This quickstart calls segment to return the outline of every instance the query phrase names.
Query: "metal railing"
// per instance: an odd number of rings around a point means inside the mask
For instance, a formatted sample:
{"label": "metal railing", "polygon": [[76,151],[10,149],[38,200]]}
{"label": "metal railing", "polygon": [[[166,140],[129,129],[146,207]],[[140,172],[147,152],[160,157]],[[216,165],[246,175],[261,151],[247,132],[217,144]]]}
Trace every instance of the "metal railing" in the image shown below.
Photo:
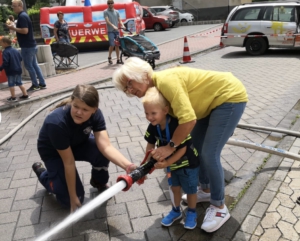
{"label": "metal railing", "polygon": [[[193,8],[192,11],[195,18],[194,21],[199,21],[199,13],[200,9],[194,6],[188,2],[184,0],[183,1],[183,3],[188,5],[192,7]],[[196,12],[196,16],[195,17],[194,12]]]}

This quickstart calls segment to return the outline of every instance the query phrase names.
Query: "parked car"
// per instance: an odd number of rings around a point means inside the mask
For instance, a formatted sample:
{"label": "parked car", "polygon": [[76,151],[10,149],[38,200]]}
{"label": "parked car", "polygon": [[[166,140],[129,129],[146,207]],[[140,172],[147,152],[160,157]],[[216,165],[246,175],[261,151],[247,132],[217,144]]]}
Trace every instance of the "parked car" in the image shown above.
{"label": "parked car", "polygon": [[173,7],[169,7],[175,11],[179,12],[179,22],[183,23],[186,22],[192,22],[194,21],[194,17],[193,14],[186,12],[183,11]]}
{"label": "parked car", "polygon": [[146,6],[142,6],[143,10],[143,19],[145,23],[146,27],[146,29],[154,29],[155,31],[159,31],[163,30],[172,26],[172,22],[171,19],[166,16],[162,15],[156,15],[156,14],[155,10]]}
{"label": "parked car", "polygon": [[157,15],[164,15],[168,17],[172,20],[172,27],[177,23],[179,22],[179,12],[175,11],[172,8],[171,10],[171,6],[151,6],[150,8],[154,9],[156,11]]}
{"label": "parked car", "polygon": [[295,33],[299,33],[299,28],[300,2],[286,2],[282,1],[280,2],[271,2],[243,4],[235,7],[230,13],[222,29],[222,34],[220,45],[223,46],[228,46],[245,47],[247,52],[251,55],[260,55],[265,53],[269,47],[284,48],[291,48],[300,47],[300,40],[299,36],[295,36]]}

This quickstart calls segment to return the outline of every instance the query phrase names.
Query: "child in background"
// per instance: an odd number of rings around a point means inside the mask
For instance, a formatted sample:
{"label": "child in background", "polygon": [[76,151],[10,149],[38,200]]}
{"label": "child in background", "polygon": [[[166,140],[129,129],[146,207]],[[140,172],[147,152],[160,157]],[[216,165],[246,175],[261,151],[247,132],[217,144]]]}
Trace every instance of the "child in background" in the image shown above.
{"label": "child in background", "polygon": [[[13,15],[9,15],[7,20],[6,23],[7,24],[11,26],[16,27],[15,20],[14,21],[14,16]],[[13,35],[17,34],[15,33],[17,32],[13,30],[9,30],[9,33]]]}
{"label": "child in background", "polygon": [[15,95],[15,90],[14,86],[18,86],[21,90],[23,95],[18,98],[23,99],[28,99],[29,97],[26,90],[23,85],[22,82],[21,78],[22,70],[21,64],[22,58],[19,52],[15,49],[10,46],[12,42],[8,37],[4,37],[0,40],[0,44],[3,48],[2,53],[3,63],[0,67],[0,72],[4,69],[8,79],[8,85],[10,90],[11,96],[11,97],[7,99],[7,101],[12,102],[18,101]]}
{"label": "child in background", "polygon": [[177,147],[172,144],[172,136],[178,124],[178,120],[168,115],[169,109],[169,104],[156,87],[153,87],[148,89],[143,99],[142,100],[146,117],[150,123],[145,135],[145,139],[148,143],[147,144],[146,151],[150,150],[155,148],[155,142],[157,147],[162,146],[169,145],[174,148],[174,152],[171,156],[164,160],[155,164],[155,168],[165,168],[170,166],[172,183],[172,189],[174,196],[174,204],[170,213],[162,219],[161,224],[164,226],[168,226],[172,225],[174,221],[179,219],[183,216],[180,209],[181,195],[181,187],[186,194],[187,192],[188,202],[187,200],[188,208],[184,228],[189,229],[193,229],[196,227],[197,223],[196,202],[197,198],[196,194],[197,190],[199,167],[199,161],[197,152],[193,145],[192,140],[189,134],[184,141]]}

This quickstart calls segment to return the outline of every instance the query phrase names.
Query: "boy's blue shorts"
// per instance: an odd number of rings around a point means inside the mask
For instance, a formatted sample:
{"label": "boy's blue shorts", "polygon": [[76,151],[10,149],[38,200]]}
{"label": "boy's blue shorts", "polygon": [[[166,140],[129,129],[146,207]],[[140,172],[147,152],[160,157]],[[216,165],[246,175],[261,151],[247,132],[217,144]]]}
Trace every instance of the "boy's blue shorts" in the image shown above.
{"label": "boy's blue shorts", "polygon": [[115,46],[115,42],[114,41],[117,37],[118,35],[119,37],[119,32],[115,31],[111,32],[108,32],[109,46]]}
{"label": "boy's blue shorts", "polygon": [[181,168],[177,170],[171,171],[172,186],[181,186],[183,190],[186,194],[194,194],[197,192],[197,188],[199,181],[199,166],[195,168]]}
{"label": "boy's blue shorts", "polygon": [[8,86],[11,87],[17,86],[21,86],[23,85],[21,75],[10,75],[12,76],[7,76],[8,80]]}

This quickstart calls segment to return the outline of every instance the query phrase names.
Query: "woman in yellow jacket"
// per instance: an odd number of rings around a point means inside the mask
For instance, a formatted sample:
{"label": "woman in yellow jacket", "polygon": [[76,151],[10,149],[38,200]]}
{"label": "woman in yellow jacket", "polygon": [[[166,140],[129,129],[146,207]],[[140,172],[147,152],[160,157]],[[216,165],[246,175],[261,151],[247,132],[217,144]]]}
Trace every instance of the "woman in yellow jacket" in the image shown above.
{"label": "woman in yellow jacket", "polygon": [[174,151],[190,132],[193,137],[195,147],[199,153],[200,161],[199,181],[201,186],[197,192],[198,202],[210,201],[211,205],[207,210],[203,223],[201,227],[205,232],[213,232],[219,229],[230,217],[228,210],[224,202],[224,174],[220,159],[221,152],[224,146],[234,131],[244,111],[248,98],[246,90],[242,83],[229,72],[217,72],[185,67],[177,67],[168,69],[154,73],[150,65],[146,62],[136,57],[132,57],[125,61],[125,64],[114,72],[113,79],[116,88],[123,91],[129,96],[143,97],[148,88],[155,86],[170,103],[170,115],[178,118],[179,124],[173,135],[172,139],[167,146],[157,148],[152,152],[152,156],[158,161],[162,161]]}

